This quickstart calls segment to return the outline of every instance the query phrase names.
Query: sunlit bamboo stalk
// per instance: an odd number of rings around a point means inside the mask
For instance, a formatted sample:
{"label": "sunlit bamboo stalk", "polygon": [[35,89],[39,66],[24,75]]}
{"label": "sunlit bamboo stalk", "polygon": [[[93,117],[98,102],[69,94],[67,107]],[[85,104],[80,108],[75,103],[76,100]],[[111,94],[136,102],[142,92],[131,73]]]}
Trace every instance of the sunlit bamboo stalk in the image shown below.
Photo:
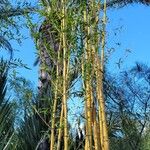
{"label": "sunlit bamboo stalk", "polygon": [[99,122],[99,126],[100,132],[98,133],[100,133],[99,137],[100,139],[101,149],[104,150],[104,144],[103,133],[102,118],[102,113],[101,102],[100,98],[101,100],[101,83],[102,85],[101,81],[101,77],[100,74],[101,74],[100,70],[100,66],[99,63],[100,65],[100,60],[97,54],[95,56],[95,68],[96,72],[95,70],[96,76],[96,80],[97,84],[96,87],[96,91],[98,102],[98,110],[99,118],[98,116]]}
{"label": "sunlit bamboo stalk", "polygon": [[61,140],[63,128],[63,113],[64,115],[63,107],[63,103],[61,109],[60,122],[59,120],[60,124],[59,124],[58,137],[57,146],[57,150],[60,150],[61,144]]}
{"label": "sunlit bamboo stalk", "polygon": [[[51,131],[50,146],[50,150],[53,150],[55,147],[55,138],[54,134],[55,128],[55,124],[56,112],[58,97],[58,82],[59,84],[58,79],[59,75],[59,71],[60,67],[59,69],[60,60],[59,62],[60,58],[60,53],[61,47],[61,43],[60,41],[59,48],[57,55],[58,55],[57,58],[56,74],[56,76],[55,88],[54,95],[54,100],[53,109],[52,116]],[[61,42],[61,39],[60,40]]]}
{"label": "sunlit bamboo stalk", "polygon": [[87,125],[86,124],[87,130],[87,132],[86,137],[88,141],[87,146],[89,150],[93,149],[92,148],[92,97],[91,93],[92,95],[91,89],[92,91],[91,87],[90,70],[89,71],[90,67],[90,60],[91,62],[89,55],[90,57],[90,48],[89,37],[90,33],[89,20],[88,21],[89,17],[89,13],[88,15],[87,10],[84,11],[84,16],[85,30],[87,33],[85,39],[85,67],[84,65],[85,69],[85,78],[84,76],[85,84],[85,99],[86,113],[86,117],[87,121],[86,119]]}
{"label": "sunlit bamboo stalk", "polygon": [[[105,39],[105,34],[106,18],[106,0],[104,3],[104,9],[103,22],[102,26],[103,26],[102,36],[102,40],[101,47],[102,47],[101,54],[101,61],[98,54],[98,50],[96,53],[95,51],[95,67],[96,83],[96,91],[98,102],[98,114],[99,124],[98,122],[100,132],[99,134],[100,148],[103,150],[108,150],[109,148],[108,136],[107,129],[106,119],[105,110],[104,96],[103,91],[103,73],[104,59],[104,55]],[[99,37],[95,45],[99,44]],[[101,4],[99,0],[99,2],[99,13],[100,11],[100,6]],[[98,17],[98,15],[95,20],[97,23]],[[96,30],[95,32],[97,32]],[[93,48],[95,48],[94,46]]]}
{"label": "sunlit bamboo stalk", "polygon": [[101,90],[100,94],[100,98],[101,114],[102,125],[103,133],[103,138],[104,146],[104,150],[109,150],[109,141],[108,136],[107,125],[106,120],[105,105],[104,99],[103,86],[103,77],[104,73],[103,75],[104,71],[104,56],[105,40],[105,34],[106,18],[106,0],[104,2],[104,9],[103,22],[102,27],[103,25],[102,40],[102,46],[101,55],[101,59],[100,70],[101,68],[100,75],[101,73],[100,77],[101,76],[100,80],[101,78],[101,85],[100,90],[101,88],[100,92]]}
{"label": "sunlit bamboo stalk", "polygon": [[96,114],[96,110],[94,106],[93,107],[93,128],[94,132],[93,130],[94,145],[95,150],[100,150],[100,144],[98,138],[99,140],[98,135],[99,137],[98,133],[99,133],[97,126]]}
{"label": "sunlit bamboo stalk", "polygon": [[[87,127],[87,123],[85,124],[85,146],[84,146],[84,150],[88,150],[88,147],[89,147],[89,141],[87,137],[88,131],[87,129],[89,128]],[[83,78],[83,85],[82,86],[83,86],[83,89],[85,89],[85,80],[84,79],[85,78],[85,67],[84,67],[84,60],[85,60],[83,55],[82,62],[81,62],[81,67],[82,67],[82,78]],[[86,107],[86,104],[85,104],[85,119],[87,119],[87,107]],[[85,92],[84,92],[84,95],[85,95]],[[86,102],[86,99],[85,99]],[[87,103],[85,102],[85,103]],[[87,120],[86,121],[87,122]]]}
{"label": "sunlit bamboo stalk", "polygon": [[65,7],[66,2],[65,0],[61,0],[62,8],[62,22],[61,26],[62,28],[62,39],[63,55],[63,101],[62,99],[64,114],[64,150],[68,150],[68,130],[67,115],[67,75],[66,77],[67,71],[67,51],[66,36],[65,30],[66,28],[66,18],[65,20],[66,14],[66,7],[65,9],[66,5]]}
{"label": "sunlit bamboo stalk", "polygon": [[[94,18],[94,22],[92,22],[91,33],[92,33],[91,37],[92,35],[92,43],[91,52],[92,60],[93,68],[93,72],[95,72],[95,53],[99,50],[97,50],[99,43],[98,28],[100,8],[98,7],[96,2],[95,1],[91,1],[91,6],[92,16],[90,17]],[[93,130],[94,146],[95,150],[100,150],[101,148],[101,144],[99,136],[100,134],[99,122],[97,122],[97,120],[98,116],[97,118],[96,106],[97,102],[96,102],[92,104],[93,108],[92,107],[93,114]],[[93,75],[95,74],[93,73],[92,73]]]}

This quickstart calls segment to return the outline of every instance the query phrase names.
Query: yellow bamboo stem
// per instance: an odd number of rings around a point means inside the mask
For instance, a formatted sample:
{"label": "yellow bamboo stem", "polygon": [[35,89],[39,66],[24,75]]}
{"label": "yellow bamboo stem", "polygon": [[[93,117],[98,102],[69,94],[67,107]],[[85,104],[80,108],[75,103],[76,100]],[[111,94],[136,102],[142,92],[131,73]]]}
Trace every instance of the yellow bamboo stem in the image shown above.
{"label": "yellow bamboo stem", "polygon": [[[85,147],[84,147],[84,150],[88,150],[88,147],[89,147],[89,142],[87,137],[88,131],[87,129],[89,128],[87,127],[87,119],[85,124]],[[82,77],[84,79],[85,76],[85,73],[84,72],[85,72],[85,68],[84,68],[84,58],[82,58],[81,67],[82,67]],[[87,118],[87,108],[85,103],[85,118]],[[83,80],[83,89],[85,89],[85,80]],[[84,56],[83,56],[84,57]],[[86,99],[85,99],[86,100]],[[85,102],[86,103],[86,102]]]}
{"label": "yellow bamboo stem", "polygon": [[58,94],[58,83],[59,69],[59,61],[60,57],[59,54],[60,56],[61,42],[59,46],[57,61],[56,72],[56,82],[55,87],[54,100],[53,109],[52,116],[51,131],[50,146],[50,150],[56,149],[55,148],[55,144],[54,146],[55,142],[54,132],[55,130],[55,124],[56,110],[57,106]]}
{"label": "yellow bamboo stem", "polygon": [[60,150],[61,144],[61,140],[63,128],[63,103],[62,105],[60,119],[60,123],[58,133],[58,139],[57,146],[57,150]]}
{"label": "yellow bamboo stem", "polygon": [[102,82],[101,84],[101,78],[100,73],[101,75],[100,70],[100,66],[98,65],[100,62],[97,55],[95,55],[96,62],[95,60],[96,67],[95,70],[96,70],[95,74],[96,72],[96,83],[97,81],[96,90],[98,102],[98,106],[99,120],[99,125],[100,133],[99,137],[100,139],[101,149],[104,150],[104,145],[103,132],[102,117],[102,111],[100,99],[101,95],[100,97],[101,93],[100,95],[101,91],[101,86]]}
{"label": "yellow bamboo stem", "polygon": [[[53,108],[52,119],[51,132],[51,136],[50,140],[51,138],[50,142],[51,140],[50,145],[50,150],[53,150],[54,148],[55,139],[54,135],[55,125],[55,120],[56,114],[55,116],[57,104],[57,83],[56,84],[56,88],[55,95]],[[55,81],[57,82],[59,81]]]}
{"label": "yellow bamboo stem", "polygon": [[94,133],[93,131],[94,142],[94,146],[95,150],[100,150],[100,145],[98,139],[98,131],[96,117],[96,110],[94,106],[93,107],[93,127]]}
{"label": "yellow bamboo stem", "polygon": [[[95,57],[96,49],[97,49],[99,44],[98,42],[99,36],[94,33],[97,33],[98,31],[98,21],[100,8],[98,8],[95,1],[91,1],[91,8],[92,14],[92,18],[95,18],[93,23],[92,24],[91,30],[92,36],[92,45],[91,49],[92,63],[94,67],[95,68]],[[95,105],[93,101],[93,107],[92,109],[93,113],[92,117],[93,115],[93,130],[94,146],[95,150],[99,150],[101,149],[101,145],[100,138],[99,139],[100,132],[99,123],[97,121],[96,105],[96,103]],[[95,69],[94,70],[93,68],[93,72],[95,72]],[[93,75],[95,74],[93,73],[92,73]],[[99,13],[96,13],[97,12]]]}
{"label": "yellow bamboo stem", "polygon": [[87,132],[86,137],[88,141],[88,149],[91,150],[92,150],[92,94],[91,90],[92,92],[91,82],[90,71],[88,66],[89,66],[91,61],[90,56],[90,42],[89,38],[90,32],[90,28],[88,24],[89,22],[89,13],[88,15],[87,10],[85,10],[84,13],[84,19],[85,25],[86,23],[85,29],[87,32],[87,34],[85,40],[85,60],[86,58],[85,63],[86,63],[85,74],[85,96],[86,100],[85,101],[87,122]]}
{"label": "yellow bamboo stem", "polygon": [[65,0],[61,0],[62,8],[62,37],[63,53],[63,102],[64,118],[64,150],[68,150],[68,130],[67,115],[67,89],[66,91],[67,87],[67,82],[66,78],[67,79],[66,75],[67,71],[67,54],[66,56],[67,51],[66,38],[65,30],[66,24],[65,16],[66,12],[65,5],[66,1]]}
{"label": "yellow bamboo stem", "polygon": [[106,0],[104,0],[104,8],[103,23],[103,27],[102,40],[102,44],[101,59],[101,65],[100,63],[101,67],[100,65],[101,73],[101,79],[100,77],[101,81],[100,100],[101,109],[102,115],[101,113],[102,117],[101,115],[102,119],[101,117],[102,121],[103,135],[104,142],[103,140],[104,144],[104,150],[109,150],[109,141],[108,136],[107,125],[106,121],[105,106],[104,98],[103,87],[103,80],[104,64],[104,56],[105,40],[105,34],[106,18]]}

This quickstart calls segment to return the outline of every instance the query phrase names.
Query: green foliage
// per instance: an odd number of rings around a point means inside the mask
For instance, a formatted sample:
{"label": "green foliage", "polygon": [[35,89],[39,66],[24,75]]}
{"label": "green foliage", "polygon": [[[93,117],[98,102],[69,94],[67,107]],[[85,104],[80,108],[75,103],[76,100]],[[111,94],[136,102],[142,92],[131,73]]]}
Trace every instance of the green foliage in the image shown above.
{"label": "green foliage", "polygon": [[138,63],[134,67],[127,71],[121,73],[121,75],[116,78],[108,76],[107,77],[106,85],[105,90],[105,95],[107,98],[107,103],[108,122],[109,122],[111,149],[120,149],[120,148],[124,150],[128,149],[131,150],[136,150],[134,149],[140,150],[142,149],[143,141],[145,141],[147,133],[148,133],[149,121],[150,120],[149,116],[150,110],[149,111],[150,101],[149,92],[150,88],[149,83],[150,83],[149,76],[150,72],[148,71],[150,70],[148,66]]}
{"label": "green foliage", "polygon": [[34,90],[33,84],[29,81],[27,80],[23,77],[18,77],[18,75],[14,72],[9,80],[9,87],[13,94],[14,93],[13,99],[16,103],[16,107],[15,126],[16,126],[15,135],[14,145],[16,145],[16,149],[21,150],[34,150],[41,139],[47,136],[46,134],[48,122],[46,120],[45,115],[49,116],[50,118],[51,114],[50,111],[47,109],[51,107],[50,106],[46,101],[47,97],[44,98],[43,101],[39,101],[39,99],[37,95],[36,94],[36,90]]}
{"label": "green foliage", "polygon": [[149,130],[150,128],[148,126],[148,130],[147,128],[143,136],[142,144],[141,148],[142,146],[142,150],[149,150],[150,148],[150,131]]}
{"label": "green foliage", "polygon": [[[28,25],[31,31],[31,35],[35,40],[38,51],[38,59],[44,60],[48,56],[52,62],[49,64],[45,64],[40,68],[49,74],[52,77],[47,82],[51,89],[46,87],[42,89],[43,96],[35,95],[36,91],[32,88],[31,83],[22,77],[17,77],[15,71],[12,75],[9,81],[10,86],[13,90],[16,111],[14,108],[14,104],[5,98],[7,89],[6,86],[7,71],[6,63],[1,62],[0,79],[0,150],[7,146],[7,148],[22,150],[34,150],[39,140],[44,137],[50,134],[50,129],[53,100],[55,89],[54,81],[56,80],[56,75],[57,53],[53,47],[59,43],[61,31],[60,21],[62,17],[61,11],[58,1],[54,0],[48,1],[50,0],[41,0],[41,9],[39,10],[40,18],[43,22],[42,26],[50,25],[51,28],[45,29],[49,32],[48,37],[53,36],[53,39],[48,39],[42,36],[43,32],[39,31],[39,23],[33,23],[28,17]],[[149,148],[149,136],[147,128],[148,116],[149,112],[148,108],[149,104],[149,68],[136,64],[138,65],[129,71],[124,73],[121,77],[117,76],[118,80],[113,77],[106,77],[105,92],[105,97],[107,100],[107,110],[109,125],[109,131],[111,147],[112,150],[126,150],[143,149],[145,150]],[[71,58],[70,65],[68,84],[68,94],[81,73],[81,63],[83,55],[84,33],[83,26],[85,25],[83,21],[82,14],[85,7],[86,1],[71,1],[67,4],[68,10],[66,18],[67,26],[65,27],[65,31],[67,39],[67,45],[70,51],[67,55]],[[11,45],[10,40],[15,39],[20,42],[21,35],[19,30],[20,26],[17,22],[20,16],[36,10],[34,8],[27,4],[21,6],[18,4],[14,6],[9,0],[1,0],[0,5],[0,19],[1,23],[0,32],[0,48],[5,49],[10,51],[12,56],[13,47]],[[84,136],[81,142],[78,136],[70,134],[69,139],[69,149],[82,148],[84,141]],[[118,6],[117,7],[123,6],[129,3],[138,2],[148,4],[145,0],[134,1],[128,0],[124,1],[120,0],[112,0],[107,3],[108,7]],[[18,66],[28,68],[20,59],[16,59],[9,62],[10,67],[14,67]],[[39,40],[43,40],[41,42],[46,48],[46,53],[48,55],[41,58],[40,54],[41,48],[38,44]],[[61,105],[59,105],[57,109],[56,127],[58,127],[59,114]],[[87,67],[90,72],[92,72],[91,64],[88,64]],[[60,65],[60,73],[62,73],[62,65]],[[59,98],[59,104],[62,96],[60,93]],[[80,96],[83,97],[83,91],[81,91]],[[74,95],[78,95],[78,93],[73,91]],[[93,40],[98,35],[92,35],[94,36]],[[48,93],[48,91],[52,90],[52,93]],[[62,62],[62,57],[59,61]],[[61,82],[62,78],[58,81]]]}
{"label": "green foliage", "polygon": [[146,5],[150,5],[150,2],[146,0],[111,0],[107,2],[107,7],[112,8],[114,7],[117,8],[123,7],[127,5],[137,3]]}
{"label": "green foliage", "polygon": [[17,2],[12,1],[14,0],[1,0],[0,3],[0,25],[1,23],[0,30],[0,50],[3,49],[5,49],[9,51],[11,55],[10,59],[12,56],[13,48],[10,41],[12,40],[16,40],[19,43],[21,43],[21,40],[23,37],[20,31],[20,26],[22,29],[23,23],[21,23],[21,18],[23,21],[23,17],[22,16],[28,13],[35,11],[35,7],[31,6],[29,3],[23,2],[20,3],[19,1]]}
{"label": "green foliage", "polygon": [[16,130],[18,130],[17,137],[18,140],[17,145],[17,149],[20,150],[35,150],[36,147],[38,143],[41,139],[42,136],[43,138],[43,133],[41,131],[41,124],[39,120],[38,120],[36,115],[34,114],[27,115],[27,114],[23,117],[25,117],[25,120],[21,121],[19,126],[21,126]]}
{"label": "green foliage", "polygon": [[7,69],[7,63],[6,63],[2,60],[1,59],[0,66],[0,150],[7,149],[11,147],[11,141],[14,135],[14,127],[15,113],[15,109],[14,105],[10,100],[6,98],[7,86],[6,88],[7,76],[8,67]]}

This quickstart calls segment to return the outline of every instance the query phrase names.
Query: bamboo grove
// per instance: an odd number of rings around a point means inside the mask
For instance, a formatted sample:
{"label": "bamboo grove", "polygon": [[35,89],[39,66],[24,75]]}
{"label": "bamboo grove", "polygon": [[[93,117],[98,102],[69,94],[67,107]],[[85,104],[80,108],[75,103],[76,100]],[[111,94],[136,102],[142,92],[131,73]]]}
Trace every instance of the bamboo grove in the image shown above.
{"label": "bamboo grove", "polygon": [[[0,16],[1,24],[0,46],[1,50],[7,50],[11,53],[5,61],[5,54],[1,51],[2,57],[0,63],[0,150],[8,149],[21,150],[110,150],[148,150],[150,146],[150,66],[137,62],[132,68],[130,63],[125,59],[132,49],[126,49],[123,57],[118,60],[117,65],[121,72],[117,73],[118,70],[114,69],[115,76],[109,62],[115,61],[109,58],[113,51],[117,50],[124,47],[118,40],[123,40],[114,38],[121,32],[122,33],[121,27],[115,29],[111,24],[106,28],[107,21],[106,10],[113,7],[113,9],[123,7],[129,4],[141,4],[145,5],[142,17],[148,18],[146,7],[149,7],[150,1],[146,0],[111,0],[107,1],[93,0],[37,0],[38,3],[30,4],[23,2],[14,3],[14,0],[1,0],[0,3],[1,12]],[[29,27],[36,47],[36,54],[37,58],[34,64],[39,66],[38,76],[39,80],[38,86],[31,84],[34,80],[31,72],[30,81],[27,74],[20,75],[20,68],[25,69],[30,69],[25,65],[19,57],[27,54],[21,52],[21,55],[13,56],[13,49],[16,45],[12,40],[20,43],[23,40],[21,36]],[[141,7],[126,8],[127,12],[123,17],[128,18],[128,11],[137,9],[132,21],[139,20]],[[143,43],[146,47],[146,35],[137,46],[139,47]],[[129,64],[129,69],[122,68],[122,62]],[[139,22],[138,26],[142,28],[144,20]],[[109,10],[110,20],[114,15]],[[24,24],[29,26],[24,30],[22,25]],[[32,48],[27,50],[27,53],[35,47],[31,44]],[[107,32],[112,28],[113,33]],[[148,50],[144,52],[148,55]],[[116,55],[115,60],[119,55]]]}
{"label": "bamboo grove", "polygon": [[[39,13],[45,19],[42,24],[45,25],[36,33],[31,33],[35,39],[37,46],[40,64],[40,76],[48,81],[47,86],[44,79],[39,88],[39,96],[41,100],[45,97],[51,102],[46,106],[43,101],[41,101],[41,105],[48,108],[49,113],[46,114],[47,116],[38,110],[41,118],[48,124],[50,149],[51,150],[62,150],[60,149],[69,150],[69,138],[68,108],[68,101],[70,97],[70,90],[74,83],[75,79],[80,76],[82,81],[82,85],[84,96],[84,115],[85,117],[84,122],[85,130],[83,146],[85,150],[109,150],[109,143],[105,107],[105,100],[103,90],[103,77],[105,61],[105,43],[106,33],[105,29],[106,23],[106,0],[104,2],[99,0],[84,0],[80,1],[62,0],[42,0],[41,3],[43,10]],[[46,30],[47,34],[45,39],[43,30]],[[43,89],[47,91],[43,93]]]}

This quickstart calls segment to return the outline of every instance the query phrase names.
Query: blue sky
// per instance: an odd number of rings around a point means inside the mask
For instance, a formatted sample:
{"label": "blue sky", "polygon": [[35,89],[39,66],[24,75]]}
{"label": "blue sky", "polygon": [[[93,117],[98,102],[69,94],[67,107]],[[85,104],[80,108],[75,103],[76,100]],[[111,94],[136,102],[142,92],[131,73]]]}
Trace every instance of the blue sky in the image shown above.
{"label": "blue sky", "polygon": [[[150,67],[150,7],[145,6],[136,4],[136,5],[129,6],[115,10],[113,9],[108,10],[107,14],[108,18],[107,31],[108,31],[107,36],[107,47],[110,48],[112,47],[115,48],[115,52],[109,57],[108,68],[110,72],[115,73],[121,71],[122,69],[126,69],[132,66],[133,66],[136,61],[142,62],[148,64]],[[38,81],[38,66],[34,67],[33,65],[36,58],[36,51],[34,43],[31,37],[30,38],[30,34],[29,30],[22,28],[21,31],[26,38],[27,36],[27,39],[23,40],[21,46],[20,46],[15,42],[12,43],[13,48],[18,50],[19,51],[15,51],[14,56],[16,58],[20,58],[23,62],[23,63],[28,65],[28,67],[32,69],[31,70],[23,69],[25,68],[19,69],[18,70],[19,74],[23,76],[27,79],[31,80],[35,87],[37,87]],[[73,113],[77,114],[80,105],[81,100],[79,101],[76,99],[71,100],[69,107],[70,105],[70,116],[74,114],[71,113]],[[123,60],[123,65],[122,63],[121,68],[120,70],[116,64],[121,57]],[[124,56],[128,53],[124,53],[126,49],[131,49],[132,52],[128,54],[128,58]],[[7,55],[4,52],[0,51],[0,55],[4,53],[5,57]],[[122,43],[119,47],[116,43]],[[117,35],[113,34],[117,31]],[[116,30],[117,27],[120,30]],[[122,27],[121,29],[119,28]]]}
{"label": "blue sky", "polygon": [[[136,5],[129,6],[115,10],[114,9],[108,10],[107,14],[109,19],[109,22],[107,26],[108,35],[107,36],[107,46],[110,47],[114,47],[115,51],[109,58],[108,66],[110,71],[115,72],[119,71],[118,67],[116,63],[121,57],[124,61],[122,65],[121,64],[121,69],[130,68],[128,67],[133,66],[136,61],[142,62],[147,64],[150,65],[150,7],[145,6],[136,4]],[[36,58],[36,54],[35,56],[36,50],[33,41],[30,36],[30,32],[26,29],[22,29],[24,36],[28,38],[22,42],[21,46],[14,42],[13,47],[18,50],[20,50],[15,52],[15,58],[19,58],[33,70],[19,69],[19,74],[25,77],[30,80],[32,80],[35,85],[37,85],[38,79],[38,67],[33,67],[33,64]],[[130,49],[133,51],[125,58],[126,53],[125,52],[126,49]],[[117,31],[117,35],[115,37],[114,33],[115,29],[121,27],[122,25],[122,28],[119,33],[118,29]],[[122,45],[118,46],[114,43],[122,43],[120,44]]]}
{"label": "blue sky", "polygon": [[[150,65],[150,7],[142,5],[135,4],[116,10],[109,10],[108,13],[109,22],[107,26],[108,34],[109,32],[108,39],[108,45],[116,47],[116,48],[115,52],[111,55],[109,64],[110,68],[110,70],[117,70],[118,66],[115,64],[120,57],[123,57],[123,59],[125,61],[121,67],[123,69],[128,68],[131,66],[133,66],[136,61],[145,63],[149,65]],[[121,26],[122,26],[121,32],[116,35],[118,36],[114,36],[114,29]],[[132,52],[131,52],[126,59],[124,56],[126,55],[125,50],[126,49],[131,49]],[[121,45],[122,46],[116,46],[115,43],[120,41]]]}

